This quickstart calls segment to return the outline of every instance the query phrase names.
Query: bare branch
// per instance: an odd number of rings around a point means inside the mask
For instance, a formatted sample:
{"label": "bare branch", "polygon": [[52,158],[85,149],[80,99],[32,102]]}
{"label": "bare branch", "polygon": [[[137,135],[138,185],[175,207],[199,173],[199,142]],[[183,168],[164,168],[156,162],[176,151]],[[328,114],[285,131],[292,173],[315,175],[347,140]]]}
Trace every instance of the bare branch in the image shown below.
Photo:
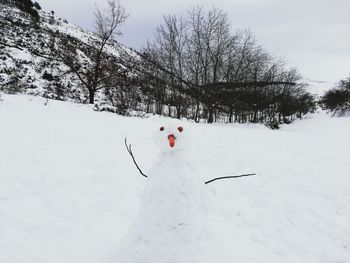
{"label": "bare branch", "polygon": [[138,170],[141,174],[142,175],[147,178],[148,176],[142,172],[142,171],[139,167],[136,161],[132,151],[131,144],[128,145],[127,141],[127,137],[126,136],[124,143],[125,141],[125,145],[128,152],[132,158],[133,161]]}
{"label": "bare branch", "polygon": [[18,47],[20,46],[12,45],[2,42],[0,42],[0,46],[1,45],[14,48],[21,50],[23,50],[23,48]]}
{"label": "bare branch", "polygon": [[218,177],[205,182],[205,184],[208,184],[217,180],[228,179],[243,177],[255,175],[255,173],[251,173],[253,174],[245,174],[234,176],[230,176]]}
{"label": "bare branch", "polygon": [[117,30],[118,26],[119,27],[125,22],[129,15],[126,12],[125,8],[121,6],[119,0],[110,0],[106,3],[108,3],[108,12],[102,12],[97,6],[94,14],[95,16],[95,21],[96,31],[97,35],[104,41],[108,41],[112,39],[114,35],[122,35],[121,31]]}

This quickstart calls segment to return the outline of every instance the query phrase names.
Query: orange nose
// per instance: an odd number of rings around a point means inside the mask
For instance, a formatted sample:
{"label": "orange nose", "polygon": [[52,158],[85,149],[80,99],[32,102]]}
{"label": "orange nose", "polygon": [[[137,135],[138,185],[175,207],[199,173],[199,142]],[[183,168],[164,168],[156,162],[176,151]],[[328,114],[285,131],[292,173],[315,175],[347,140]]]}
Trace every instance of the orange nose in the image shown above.
{"label": "orange nose", "polygon": [[168,136],[169,143],[170,147],[174,147],[175,145],[175,139],[176,139],[174,135],[172,134]]}

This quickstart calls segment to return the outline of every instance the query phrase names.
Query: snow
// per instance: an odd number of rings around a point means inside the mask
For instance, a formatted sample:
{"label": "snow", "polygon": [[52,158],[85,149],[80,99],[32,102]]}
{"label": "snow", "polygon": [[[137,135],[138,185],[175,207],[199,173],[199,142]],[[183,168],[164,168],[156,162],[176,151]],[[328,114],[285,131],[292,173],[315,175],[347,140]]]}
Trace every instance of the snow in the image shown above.
{"label": "snow", "polygon": [[318,98],[322,96],[329,90],[337,86],[338,83],[334,82],[322,81],[314,80],[306,78],[302,80],[309,86],[306,87],[308,92],[317,96]]}
{"label": "snow", "polygon": [[[170,185],[160,176],[152,186],[151,174],[167,174],[163,172],[153,173],[155,166],[159,149],[153,142],[153,133],[168,120],[159,116],[146,119],[128,118],[109,113],[94,112],[90,106],[47,100],[39,97],[1,95],[0,114],[0,263],[80,263],[101,263],[118,262],[119,251],[125,244],[139,218],[145,202],[152,206],[147,196],[147,191],[163,193],[167,188],[159,189],[162,184]],[[281,263],[310,262],[350,262],[350,162],[348,153],[350,126],[349,117],[333,118],[321,112],[276,131],[257,125],[216,124],[212,125],[184,122],[184,130],[191,145],[191,150],[184,150],[187,162],[185,175],[191,172],[191,181],[202,189],[187,194],[200,193],[187,204],[182,200],[180,204],[186,208],[198,206],[195,211],[196,216],[184,218],[198,222],[205,227],[201,237],[204,247],[201,262]],[[144,178],[137,171],[124,147],[125,136],[133,147],[133,151],[140,166],[151,178]],[[240,174],[256,171],[256,176],[219,181],[204,186],[205,181],[219,176]],[[187,256],[185,252],[173,262],[185,262]],[[179,209],[166,211],[171,216],[176,216]],[[215,253],[215,260],[206,258],[211,252]],[[152,235],[144,225],[144,234]],[[187,249],[183,244],[178,244],[178,249]],[[189,215],[181,210],[179,216]],[[155,215],[166,217],[161,212]],[[154,192],[153,198],[159,198]]]}

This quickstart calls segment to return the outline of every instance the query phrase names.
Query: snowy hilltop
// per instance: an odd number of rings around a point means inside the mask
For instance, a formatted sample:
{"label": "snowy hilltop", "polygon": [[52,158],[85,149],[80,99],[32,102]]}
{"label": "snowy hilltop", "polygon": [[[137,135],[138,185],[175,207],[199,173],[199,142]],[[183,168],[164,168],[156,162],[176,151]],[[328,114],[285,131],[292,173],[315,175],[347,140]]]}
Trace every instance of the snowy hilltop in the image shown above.
{"label": "snowy hilltop", "polygon": [[[34,19],[31,15],[9,4],[4,4],[11,1],[2,0],[0,4],[0,82],[1,90],[9,94],[23,93],[61,100],[71,100],[82,103],[87,102],[88,91],[81,84],[79,78],[72,68],[65,63],[57,50],[62,45],[70,45],[76,56],[78,56],[82,64],[86,66],[92,62],[89,60],[88,55],[98,48],[99,39],[96,35],[68,22],[64,19],[55,16],[53,11],[47,12],[37,9],[38,19]],[[120,65],[119,60],[121,53],[135,56],[134,52],[115,41],[107,44],[106,51],[109,57],[116,65]],[[100,105],[108,102],[112,109],[113,103],[107,99],[108,96],[101,91],[96,102]]]}

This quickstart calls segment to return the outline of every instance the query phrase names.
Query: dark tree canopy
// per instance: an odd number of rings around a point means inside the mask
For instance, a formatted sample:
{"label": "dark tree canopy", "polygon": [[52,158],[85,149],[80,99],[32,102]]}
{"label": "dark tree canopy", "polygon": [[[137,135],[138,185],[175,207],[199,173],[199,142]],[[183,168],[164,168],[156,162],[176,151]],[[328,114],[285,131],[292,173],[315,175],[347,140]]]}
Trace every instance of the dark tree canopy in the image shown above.
{"label": "dark tree canopy", "polygon": [[348,111],[350,111],[350,77],[347,77],[349,78],[340,81],[338,85],[334,88],[326,92],[322,97],[320,101],[320,103],[323,108],[332,112],[342,114]]}
{"label": "dark tree canopy", "polygon": [[240,31],[232,32],[227,15],[221,10],[214,8],[207,11],[200,7],[196,7],[188,11],[187,16],[164,15],[164,23],[157,27],[154,40],[148,43],[141,56],[144,61],[144,78],[153,78],[153,82],[142,81],[144,88],[150,96],[148,110],[152,111],[153,106],[158,114],[163,114],[179,118],[185,117],[200,121],[204,119],[210,123],[222,120],[230,122],[253,122],[276,123],[289,122],[296,118],[300,118],[306,113],[315,109],[314,98],[305,89],[306,85],[301,83],[299,73],[294,69],[287,69],[282,61],[276,58],[258,45],[250,31]]}

